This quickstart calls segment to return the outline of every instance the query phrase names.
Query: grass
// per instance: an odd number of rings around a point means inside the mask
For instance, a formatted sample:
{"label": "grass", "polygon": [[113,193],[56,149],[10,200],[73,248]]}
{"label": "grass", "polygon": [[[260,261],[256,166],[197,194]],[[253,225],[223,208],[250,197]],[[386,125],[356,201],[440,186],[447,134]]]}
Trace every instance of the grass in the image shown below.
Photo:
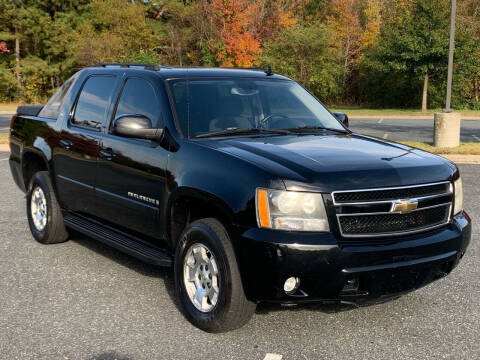
{"label": "grass", "polygon": [[0,144],[8,144],[8,138],[9,134],[7,133],[0,133]]}
{"label": "grass", "polygon": [[432,143],[418,142],[400,142],[406,145],[414,147],[430,152],[437,154],[447,154],[470,155],[480,155],[480,143],[475,143],[471,142],[461,143],[460,146],[451,148],[440,148],[434,147]]}
{"label": "grass", "polygon": [[14,113],[19,105],[22,105],[18,103],[0,103],[0,112],[3,112]]}
{"label": "grass", "polygon": [[[419,110],[415,109],[366,109],[355,107],[337,107],[333,106],[330,108],[334,111],[343,112],[351,116],[391,116],[395,115],[412,116],[433,116],[434,113],[438,112],[442,112],[442,109],[431,109],[424,113]],[[459,110],[457,111],[465,115],[476,116],[480,116],[480,111],[476,110]]]}

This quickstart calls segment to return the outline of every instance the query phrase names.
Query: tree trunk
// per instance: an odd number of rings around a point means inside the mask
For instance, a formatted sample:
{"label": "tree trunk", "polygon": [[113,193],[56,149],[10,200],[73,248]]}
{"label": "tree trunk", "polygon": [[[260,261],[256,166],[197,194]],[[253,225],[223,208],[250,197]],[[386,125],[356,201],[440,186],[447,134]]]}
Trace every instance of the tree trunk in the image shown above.
{"label": "tree trunk", "polygon": [[16,31],[15,36],[15,65],[16,63],[15,70],[17,79],[18,93],[19,97],[23,97],[23,85],[22,76],[20,70],[20,42],[18,33]]}
{"label": "tree trunk", "polygon": [[478,102],[480,100],[479,93],[479,83],[477,79],[475,79],[474,82],[475,99]]}
{"label": "tree trunk", "polygon": [[427,100],[428,88],[429,74],[427,73],[425,73],[424,78],[423,94],[422,103],[422,112],[426,112],[427,110]]}

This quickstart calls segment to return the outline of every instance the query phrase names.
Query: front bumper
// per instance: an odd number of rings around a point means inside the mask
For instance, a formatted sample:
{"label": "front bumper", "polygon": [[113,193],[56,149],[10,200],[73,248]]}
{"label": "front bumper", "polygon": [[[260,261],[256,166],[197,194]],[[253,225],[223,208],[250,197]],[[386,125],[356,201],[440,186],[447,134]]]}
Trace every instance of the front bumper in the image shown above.
{"label": "front bumper", "polygon": [[[452,223],[440,229],[403,238],[392,244],[382,245],[371,245],[339,246],[334,236],[329,233],[322,234],[290,232],[253,228],[246,231],[237,240],[237,249],[244,288],[249,299],[253,301],[268,301],[286,303],[297,303],[313,301],[324,302],[354,302],[359,304],[386,300],[414,290],[448,274],[457,265],[467,249],[471,236],[471,222],[469,217],[464,211],[455,216]],[[284,281],[291,276],[300,278],[300,287],[293,295],[287,295],[283,290]]]}

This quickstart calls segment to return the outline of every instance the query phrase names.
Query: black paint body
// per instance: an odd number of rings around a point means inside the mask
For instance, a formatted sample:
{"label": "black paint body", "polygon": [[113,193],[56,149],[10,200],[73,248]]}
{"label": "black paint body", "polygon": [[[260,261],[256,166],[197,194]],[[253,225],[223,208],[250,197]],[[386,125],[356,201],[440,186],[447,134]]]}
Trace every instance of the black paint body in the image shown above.
{"label": "black paint body", "polygon": [[[339,245],[341,240],[330,195],[331,191],[421,184],[455,180],[459,175],[456,166],[443,158],[403,145],[351,133],[296,136],[257,136],[208,139],[186,139],[178,132],[166,83],[170,79],[208,77],[266,77],[265,73],[257,71],[206,69],[163,69],[159,71],[116,68],[90,68],[80,72],[62,104],[60,114],[56,121],[29,115],[18,115],[12,124],[10,165],[15,182],[25,192],[27,187],[28,158],[42,159],[50,174],[64,213],[78,213],[144,239],[173,253],[178,235],[173,232],[173,205],[185,198],[203,205],[207,216],[214,209],[229,229],[237,256],[247,297],[255,301],[299,302],[304,301],[350,301],[363,302],[392,297],[419,287],[449,272],[455,267],[467,248],[471,235],[470,219],[465,212],[457,214],[447,226],[419,234],[404,236],[387,245]],[[330,222],[331,233],[307,233],[258,229],[255,211],[255,191],[257,187],[286,190],[300,189],[324,193]],[[158,98],[164,135],[162,143],[118,137],[110,132],[111,122],[117,99],[125,80],[130,77],[144,78],[153,85]],[[92,73],[116,76],[116,83],[111,95],[109,108],[102,126],[95,130],[74,126],[71,119],[81,85]],[[283,283],[290,275],[301,278],[301,289],[309,296],[289,296],[283,292]],[[386,291],[385,284],[398,282],[395,278],[413,272],[420,274],[416,283]],[[360,289],[354,295],[341,293],[346,281],[353,278],[360,279]],[[129,191],[146,198],[131,198]],[[273,74],[272,79],[288,79]]]}

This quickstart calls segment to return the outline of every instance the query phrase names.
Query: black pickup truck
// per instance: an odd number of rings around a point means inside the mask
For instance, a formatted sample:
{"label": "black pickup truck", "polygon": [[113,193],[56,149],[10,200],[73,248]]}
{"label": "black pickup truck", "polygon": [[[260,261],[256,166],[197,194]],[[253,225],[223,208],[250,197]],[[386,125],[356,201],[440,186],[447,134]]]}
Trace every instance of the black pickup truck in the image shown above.
{"label": "black pickup truck", "polygon": [[99,64],[74,74],[43,107],[20,107],[11,122],[10,165],[15,182],[26,194],[27,217],[34,239],[45,244],[65,242],[73,229],[150,263],[174,268],[176,290],[183,313],[193,324],[206,331],[219,332],[240,327],[248,321],[260,301],[293,304],[305,302],[339,302],[362,305],[393,299],[447,275],[460,261],[471,239],[471,220],[462,208],[462,184],[457,167],[446,159],[403,145],[350,132],[347,115],[330,113],[315,97],[291,79],[259,69],[182,69],[143,64]]}

